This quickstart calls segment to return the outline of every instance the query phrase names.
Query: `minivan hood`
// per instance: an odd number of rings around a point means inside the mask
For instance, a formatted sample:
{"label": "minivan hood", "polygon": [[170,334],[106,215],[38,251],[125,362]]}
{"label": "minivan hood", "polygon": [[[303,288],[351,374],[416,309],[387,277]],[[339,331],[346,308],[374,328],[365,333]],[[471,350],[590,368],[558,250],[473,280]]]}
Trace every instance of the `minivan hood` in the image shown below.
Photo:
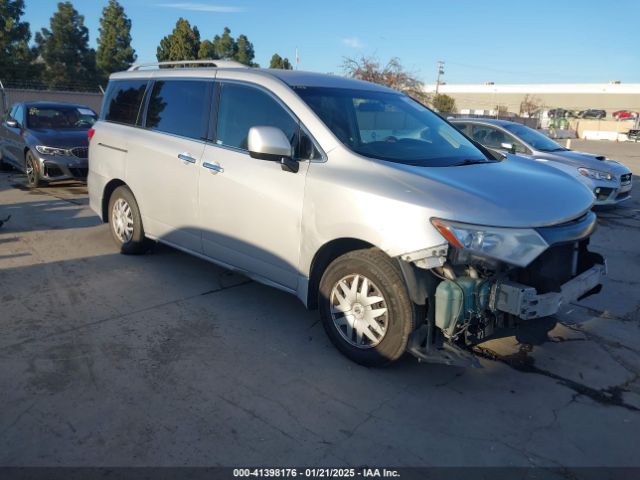
{"label": "minivan hood", "polygon": [[88,146],[87,129],[30,129],[29,131],[31,143],[52,147],[67,148],[82,146]]}
{"label": "minivan hood", "polygon": [[568,151],[548,152],[540,152],[535,155],[536,158],[542,158],[562,163],[567,165],[571,165],[577,167],[585,167],[603,171],[618,175],[625,174],[630,172],[628,168],[616,161],[608,160],[603,156],[596,155],[582,152],[567,150]]}
{"label": "minivan hood", "polygon": [[556,168],[510,154],[504,161],[453,167],[421,167],[383,162],[392,167],[392,176],[402,184],[403,194],[412,196],[411,202],[420,202],[440,218],[481,225],[509,227],[536,227],[553,225],[575,219],[590,209],[595,199],[593,193],[582,183]]}

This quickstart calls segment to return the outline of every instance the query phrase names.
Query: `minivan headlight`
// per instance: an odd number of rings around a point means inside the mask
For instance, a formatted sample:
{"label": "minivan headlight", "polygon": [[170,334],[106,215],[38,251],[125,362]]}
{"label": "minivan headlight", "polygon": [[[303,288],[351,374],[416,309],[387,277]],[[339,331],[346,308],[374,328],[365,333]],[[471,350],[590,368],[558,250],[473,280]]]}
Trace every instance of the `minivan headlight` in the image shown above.
{"label": "minivan headlight", "polygon": [[464,250],[483,256],[503,261],[521,267],[525,267],[547,249],[549,245],[534,229],[520,228],[489,227],[462,223],[434,218],[430,219],[434,227],[454,246],[459,249]]}
{"label": "minivan headlight", "polygon": [[613,180],[613,175],[607,172],[602,171],[588,168],[584,167],[579,167],[578,170],[579,173],[584,176],[596,180],[600,180],[609,181]]}
{"label": "minivan headlight", "polygon": [[39,145],[35,147],[38,152],[42,154],[51,155],[56,155],[67,156],[71,155],[70,150],[62,148],[51,147]]}

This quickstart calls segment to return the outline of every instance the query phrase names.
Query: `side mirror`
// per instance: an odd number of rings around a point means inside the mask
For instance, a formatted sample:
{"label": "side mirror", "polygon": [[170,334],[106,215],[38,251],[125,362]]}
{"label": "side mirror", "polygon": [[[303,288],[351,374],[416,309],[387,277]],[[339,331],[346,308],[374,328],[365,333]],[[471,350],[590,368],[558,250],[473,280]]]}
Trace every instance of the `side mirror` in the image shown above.
{"label": "side mirror", "polygon": [[19,128],[19,124],[18,123],[15,119],[11,118],[7,118],[6,122],[5,122],[8,127],[13,128]]}
{"label": "side mirror", "polygon": [[293,154],[292,147],[288,139],[282,130],[275,127],[265,126],[258,126],[250,128],[248,135],[248,148],[250,156],[257,159],[280,162],[284,170],[287,170],[296,173],[299,169],[299,163],[292,158]]}
{"label": "side mirror", "polygon": [[504,142],[505,143],[501,143],[501,148],[508,151],[510,153],[515,154],[516,152],[515,144]]}

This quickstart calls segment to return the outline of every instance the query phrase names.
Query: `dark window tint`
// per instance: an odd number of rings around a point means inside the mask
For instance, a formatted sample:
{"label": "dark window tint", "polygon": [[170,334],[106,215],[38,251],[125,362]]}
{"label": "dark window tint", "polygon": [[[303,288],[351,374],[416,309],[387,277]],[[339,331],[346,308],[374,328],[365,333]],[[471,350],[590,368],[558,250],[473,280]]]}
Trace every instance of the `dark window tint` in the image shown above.
{"label": "dark window tint", "polygon": [[281,129],[297,149],[298,123],[277,101],[265,92],[251,87],[232,84],[222,84],[221,91],[216,138],[216,143],[246,150],[249,128],[256,126],[273,126]]}
{"label": "dark window tint", "polygon": [[146,117],[146,127],[156,130],[195,139],[205,139],[210,111],[209,90],[210,82],[195,80],[167,80],[155,82],[149,101]]}
{"label": "dark window tint", "polygon": [[96,116],[94,112],[86,107],[79,107],[57,106],[46,107],[30,106],[27,112],[27,128],[38,129],[88,129],[96,122]]}
{"label": "dark window tint", "polygon": [[119,123],[134,125],[136,124],[137,119],[147,83],[146,79],[110,82],[104,104],[103,114],[105,120]]}

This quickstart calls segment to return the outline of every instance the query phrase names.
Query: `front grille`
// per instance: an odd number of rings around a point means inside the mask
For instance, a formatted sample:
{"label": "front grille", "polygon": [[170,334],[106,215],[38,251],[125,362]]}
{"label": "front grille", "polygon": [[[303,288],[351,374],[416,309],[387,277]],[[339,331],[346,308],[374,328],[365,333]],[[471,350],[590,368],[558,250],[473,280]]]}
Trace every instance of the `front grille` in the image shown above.
{"label": "front grille", "polygon": [[74,178],[86,178],[88,174],[88,168],[69,168],[70,171]]}
{"label": "front grille", "polygon": [[71,153],[76,157],[84,159],[88,158],[88,147],[75,147],[71,149],[70,148]]}
{"label": "front grille", "polygon": [[626,185],[627,184],[631,182],[631,180],[632,174],[630,173],[626,174],[621,176],[621,183]]}

